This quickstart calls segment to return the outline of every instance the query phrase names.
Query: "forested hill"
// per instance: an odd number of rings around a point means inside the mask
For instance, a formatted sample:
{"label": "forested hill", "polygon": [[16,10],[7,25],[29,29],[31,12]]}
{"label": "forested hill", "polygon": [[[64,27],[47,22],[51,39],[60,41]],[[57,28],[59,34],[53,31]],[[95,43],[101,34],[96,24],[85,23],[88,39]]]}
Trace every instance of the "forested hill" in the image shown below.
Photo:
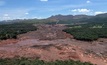
{"label": "forested hill", "polygon": [[5,21],[1,21],[0,24],[6,24],[18,22],[22,22],[33,23],[41,23],[54,24],[57,22],[59,24],[68,24],[81,23],[79,24],[84,23],[101,23],[105,22],[103,23],[107,22],[107,13],[103,14],[100,14],[95,16],[83,15],[59,15],[61,14],[53,16],[52,16],[46,19],[26,19],[20,20],[22,19],[11,20]]}
{"label": "forested hill", "polygon": [[[76,16],[70,15],[60,15],[52,16],[47,19],[52,20],[53,20],[56,21],[54,20],[58,21],[59,24],[66,24],[79,23],[101,23],[105,22],[103,23],[107,22],[107,13],[103,14],[100,14],[95,16],[81,15],[74,15]],[[50,23],[50,22],[49,21],[49,23]]]}
{"label": "forested hill", "polygon": [[70,20],[78,20],[85,19],[89,19],[93,17],[94,16],[82,15],[59,15],[61,14],[53,16],[52,16],[46,19],[55,20],[65,20],[63,21]]}

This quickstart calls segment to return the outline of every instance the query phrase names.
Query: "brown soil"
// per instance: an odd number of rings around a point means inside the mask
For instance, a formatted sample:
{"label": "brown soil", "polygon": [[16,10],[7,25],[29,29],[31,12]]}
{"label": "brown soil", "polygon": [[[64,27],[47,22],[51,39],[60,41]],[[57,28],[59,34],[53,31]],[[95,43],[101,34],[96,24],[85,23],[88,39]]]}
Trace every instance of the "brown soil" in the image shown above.
{"label": "brown soil", "polygon": [[[17,58],[22,57],[35,58],[47,61],[64,60],[72,59],[73,60],[79,60],[83,62],[90,62],[94,64],[101,65],[107,65],[107,39],[100,39],[96,41],[90,42],[81,41],[73,39],[73,36],[70,35],[66,33],[61,31],[61,30],[65,28],[66,27],[61,26],[57,25],[59,26],[54,26],[42,25],[44,26],[40,26],[38,30],[36,31],[29,32],[25,34],[19,35],[17,40],[13,39],[11,39],[0,41],[0,58]],[[54,31],[58,31],[59,32],[54,32]],[[55,37],[54,35],[55,33]]]}
{"label": "brown soil", "polygon": [[6,39],[8,40],[4,40],[0,41],[0,47],[1,45],[10,44],[14,44],[18,42],[18,40],[14,39]]}
{"label": "brown soil", "polygon": [[68,37],[69,37],[73,38],[74,37],[69,34],[67,34],[64,32],[61,31],[66,28],[65,26],[55,25],[51,26],[53,25],[38,25],[37,28],[38,26],[38,30],[37,31],[29,32],[25,34],[22,34],[17,37],[20,39],[26,39],[30,38],[44,40],[51,40],[60,39],[64,39]]}

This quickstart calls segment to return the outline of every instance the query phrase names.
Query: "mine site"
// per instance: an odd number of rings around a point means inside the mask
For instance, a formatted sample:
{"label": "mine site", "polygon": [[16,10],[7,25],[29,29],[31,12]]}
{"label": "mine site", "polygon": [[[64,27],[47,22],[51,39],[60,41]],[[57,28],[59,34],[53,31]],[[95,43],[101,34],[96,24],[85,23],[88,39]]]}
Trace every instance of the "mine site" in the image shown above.
{"label": "mine site", "polygon": [[0,0],[0,65],[107,65],[107,0]]}
{"label": "mine site", "polygon": [[101,65],[106,65],[107,63],[107,38],[99,38],[99,39],[95,41],[90,41],[92,42],[88,41],[89,42],[85,41],[82,41],[74,39],[75,38],[71,35],[67,33],[62,31],[62,30],[68,28],[64,25],[34,25],[38,27],[37,31],[31,31],[24,34],[22,34],[18,35],[18,39],[9,39],[0,41],[0,58],[18,58],[20,57],[33,58],[31,59],[36,58],[42,60],[48,61],[63,60],[70,60],[68,59],[77,60],[75,61],[79,60],[83,62],[90,62],[94,64]]}

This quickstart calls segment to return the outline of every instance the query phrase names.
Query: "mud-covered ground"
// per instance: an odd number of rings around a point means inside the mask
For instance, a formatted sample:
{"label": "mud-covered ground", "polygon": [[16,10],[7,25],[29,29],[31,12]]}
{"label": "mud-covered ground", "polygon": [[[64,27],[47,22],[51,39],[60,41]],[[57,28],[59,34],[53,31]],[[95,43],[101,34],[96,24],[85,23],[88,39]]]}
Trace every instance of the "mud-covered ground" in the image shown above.
{"label": "mud-covered ground", "polygon": [[62,32],[62,29],[66,28],[65,27],[61,25],[54,26],[44,25],[40,25],[42,26],[38,26],[38,30],[36,31],[29,32],[25,34],[22,34],[18,36],[18,39],[12,39],[4,40],[0,41],[0,58],[17,58],[22,57],[35,58],[47,61],[62,60],[67,60],[71,59],[76,60],[80,60],[84,62],[89,62],[100,65],[107,65],[107,49],[106,51],[107,47],[107,39],[104,39],[102,38],[96,41],[91,42],[81,41],[73,39],[73,36],[68,34],[64,32]]}

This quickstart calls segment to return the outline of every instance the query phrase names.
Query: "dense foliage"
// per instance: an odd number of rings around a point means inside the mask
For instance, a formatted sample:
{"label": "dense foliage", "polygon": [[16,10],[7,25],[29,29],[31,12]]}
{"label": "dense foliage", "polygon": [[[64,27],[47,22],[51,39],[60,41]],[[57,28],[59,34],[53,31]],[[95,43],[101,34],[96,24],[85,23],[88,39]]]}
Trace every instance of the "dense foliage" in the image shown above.
{"label": "dense foliage", "polygon": [[0,25],[0,40],[12,38],[17,38],[17,35],[20,34],[25,33],[29,31],[32,31],[38,29],[36,27],[29,23],[16,23],[12,24],[8,24]]}
{"label": "dense foliage", "polygon": [[86,62],[83,63],[79,61],[67,60],[69,61],[57,61],[51,62],[47,62],[40,60],[32,60],[24,58],[20,58],[22,59],[0,59],[0,65],[93,65],[93,64]]}
{"label": "dense foliage", "polygon": [[70,28],[64,30],[64,31],[73,35],[75,39],[79,40],[90,41],[97,40],[99,38],[107,38],[107,29],[106,24],[99,24],[95,23],[97,24],[92,24],[78,25],[66,25]]}

